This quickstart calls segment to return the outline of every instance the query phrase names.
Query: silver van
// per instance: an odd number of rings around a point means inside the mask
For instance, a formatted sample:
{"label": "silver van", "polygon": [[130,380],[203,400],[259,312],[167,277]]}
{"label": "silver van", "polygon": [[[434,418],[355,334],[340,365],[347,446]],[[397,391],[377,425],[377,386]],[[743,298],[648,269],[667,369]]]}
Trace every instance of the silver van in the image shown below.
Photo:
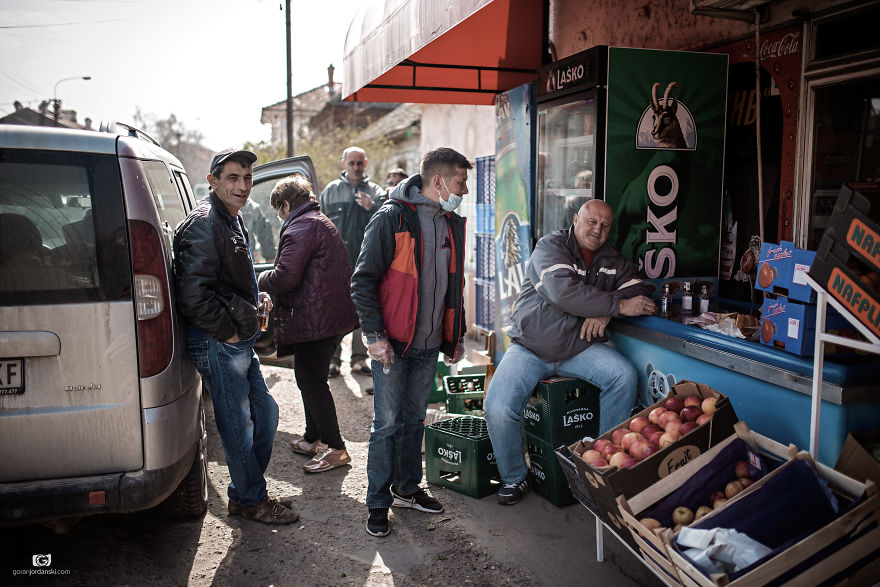
{"label": "silver van", "polygon": [[145,134],[123,124],[109,123],[94,131],[0,125],[0,525],[69,519],[92,514],[143,510],[160,504],[178,518],[196,517],[205,511],[207,501],[206,436],[200,376],[186,355],[184,326],[176,310],[172,280],[172,231],[194,206],[195,199],[182,164]]}

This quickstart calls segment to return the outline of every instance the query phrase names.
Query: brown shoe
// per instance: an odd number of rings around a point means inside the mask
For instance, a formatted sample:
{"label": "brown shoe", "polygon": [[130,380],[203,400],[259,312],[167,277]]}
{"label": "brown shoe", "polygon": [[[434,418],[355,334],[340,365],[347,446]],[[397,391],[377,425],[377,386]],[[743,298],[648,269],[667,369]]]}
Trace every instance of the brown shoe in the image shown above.
{"label": "brown shoe", "polygon": [[327,445],[318,440],[314,442],[307,442],[301,436],[299,438],[291,441],[291,447],[293,452],[311,457],[313,457],[327,449]]}
{"label": "brown shoe", "polygon": [[313,473],[327,471],[347,464],[351,462],[351,458],[346,449],[334,449],[327,447],[323,452],[318,454],[302,466],[306,472]]}
{"label": "brown shoe", "polygon": [[[241,515],[242,511],[242,507],[239,502],[230,500],[228,504],[228,516],[234,516]],[[281,497],[276,499],[280,504],[288,508],[291,508],[293,500],[291,497]]]}
{"label": "brown shoe", "polygon": [[263,523],[277,525],[293,523],[299,519],[299,514],[292,509],[284,506],[276,499],[272,498],[268,498],[256,506],[242,506],[241,513],[243,518]]}

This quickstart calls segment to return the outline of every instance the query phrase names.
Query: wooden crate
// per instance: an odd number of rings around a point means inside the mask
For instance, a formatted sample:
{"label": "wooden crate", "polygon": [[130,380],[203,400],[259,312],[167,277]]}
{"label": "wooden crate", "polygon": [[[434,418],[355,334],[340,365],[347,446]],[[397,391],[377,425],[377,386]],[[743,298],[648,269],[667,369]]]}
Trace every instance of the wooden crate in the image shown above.
{"label": "wooden crate", "polygon": [[[725,574],[705,575],[673,547],[671,536],[665,535],[664,540],[683,585],[701,587],[739,586],[752,587],[782,580],[787,585],[818,585],[834,577],[841,583],[866,586],[877,579],[878,559],[880,555],[880,495],[875,484],[869,480],[865,485],[812,460],[808,452],[799,452],[796,457],[746,490],[757,491],[763,483],[797,461],[807,461],[837,494],[854,498],[864,494],[864,501],[852,509],[733,581]],[[718,512],[743,502],[737,500],[702,518],[706,521]],[[833,546],[839,540],[848,539],[845,543]],[[866,565],[860,568],[852,567],[857,563]],[[834,548],[833,552],[821,552],[829,548]]]}
{"label": "wooden crate", "polygon": [[[656,504],[679,488],[697,471],[707,464],[726,448],[737,438],[741,438],[757,453],[771,456],[777,459],[793,458],[798,450],[794,446],[786,447],[770,439],[750,431],[743,421],[734,425],[735,434],[712,448],[670,475],[661,479],[642,492],[628,499],[620,495],[617,500],[621,515],[628,527],[646,564],[671,584],[686,585],[670,555],[671,542],[676,535],[668,528],[652,530],[644,526],[637,517],[651,509]],[[749,487],[739,495],[745,495]]]}

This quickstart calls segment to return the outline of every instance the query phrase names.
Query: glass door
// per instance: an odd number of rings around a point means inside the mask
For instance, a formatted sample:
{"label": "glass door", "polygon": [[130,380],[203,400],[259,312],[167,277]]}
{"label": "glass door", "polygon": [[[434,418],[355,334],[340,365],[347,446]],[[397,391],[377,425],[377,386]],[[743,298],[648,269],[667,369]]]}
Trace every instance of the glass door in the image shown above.
{"label": "glass door", "polygon": [[596,146],[597,136],[597,108],[595,92],[538,105],[537,122],[538,159],[537,166],[536,238],[571,225],[573,216],[584,202],[595,197],[598,187]]}

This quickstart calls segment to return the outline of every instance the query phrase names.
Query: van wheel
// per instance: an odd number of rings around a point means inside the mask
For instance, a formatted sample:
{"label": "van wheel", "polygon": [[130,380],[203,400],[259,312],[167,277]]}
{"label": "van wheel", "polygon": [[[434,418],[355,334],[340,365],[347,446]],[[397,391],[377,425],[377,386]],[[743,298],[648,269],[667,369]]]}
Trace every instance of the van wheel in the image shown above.
{"label": "van wheel", "polygon": [[205,413],[203,405],[200,403],[199,433],[198,448],[194,456],[191,468],[179,485],[163,504],[163,508],[172,519],[183,520],[193,519],[202,515],[207,509],[208,488],[207,483],[208,478],[207,469],[207,431],[205,421]]}

